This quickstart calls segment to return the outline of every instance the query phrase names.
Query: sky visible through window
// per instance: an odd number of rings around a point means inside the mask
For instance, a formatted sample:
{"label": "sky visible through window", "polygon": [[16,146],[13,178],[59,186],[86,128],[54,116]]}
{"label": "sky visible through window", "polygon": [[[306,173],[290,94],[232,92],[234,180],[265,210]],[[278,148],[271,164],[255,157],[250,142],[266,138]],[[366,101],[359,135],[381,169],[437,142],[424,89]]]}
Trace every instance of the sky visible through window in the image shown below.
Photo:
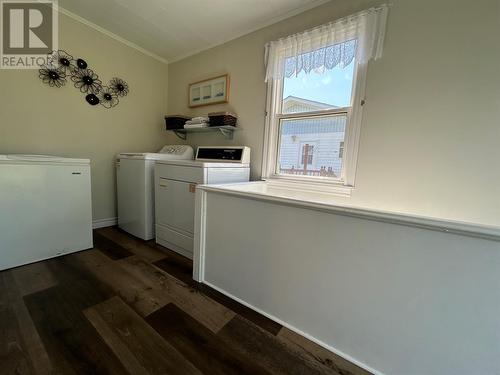
{"label": "sky visible through window", "polygon": [[325,70],[323,74],[312,71],[308,74],[302,71],[296,76],[284,79],[283,98],[293,96],[310,100],[329,104],[340,107],[345,107],[350,106],[354,69],[355,61],[353,60],[349,65],[343,68],[337,67],[330,70]]}

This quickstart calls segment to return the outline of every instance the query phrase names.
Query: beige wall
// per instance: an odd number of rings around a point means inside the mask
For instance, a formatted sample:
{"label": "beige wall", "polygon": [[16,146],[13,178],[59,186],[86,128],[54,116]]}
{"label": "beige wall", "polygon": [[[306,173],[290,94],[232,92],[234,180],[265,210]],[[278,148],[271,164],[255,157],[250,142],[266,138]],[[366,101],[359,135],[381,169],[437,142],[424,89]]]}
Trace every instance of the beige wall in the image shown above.
{"label": "beige wall", "polygon": [[[500,32],[499,6],[497,0],[393,0],[389,16],[383,59],[370,64],[367,83],[367,100],[363,119],[356,185],[350,202],[385,209],[491,224],[500,225],[500,170],[499,81],[500,51],[498,39]],[[266,42],[349,14],[380,2],[367,0],[337,0],[230,42],[169,65],[169,94],[168,107],[170,113],[200,114],[220,110],[231,110],[239,115],[241,129],[232,143],[217,135],[189,135],[188,142],[194,144],[245,144],[252,148],[252,178],[259,178],[263,140],[265,97],[263,54]],[[204,107],[194,110],[187,109],[187,83],[228,72],[231,77],[231,104]]]}
{"label": "beige wall", "polygon": [[116,218],[114,157],[118,152],[156,150],[166,142],[166,135],[163,129],[163,116],[167,110],[167,96],[168,66],[108,37],[66,16],[60,15],[59,35],[60,47],[76,57],[83,57],[104,82],[116,76],[124,79],[130,85],[130,93],[114,109],[106,109],[102,106],[92,107],[85,102],[84,96],[69,81],[64,88],[52,88],[42,83],[36,71],[0,70],[0,153],[32,153],[87,158],[92,159],[92,179],[93,219]]}

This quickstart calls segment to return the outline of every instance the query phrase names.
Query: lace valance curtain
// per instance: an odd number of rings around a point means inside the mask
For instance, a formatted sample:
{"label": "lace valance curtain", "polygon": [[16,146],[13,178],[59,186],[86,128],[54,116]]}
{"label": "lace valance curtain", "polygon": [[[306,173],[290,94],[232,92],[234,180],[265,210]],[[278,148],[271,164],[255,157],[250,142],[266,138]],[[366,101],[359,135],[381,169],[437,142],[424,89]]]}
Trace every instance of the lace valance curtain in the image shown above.
{"label": "lace valance curtain", "polygon": [[381,58],[388,9],[386,5],[373,8],[369,9],[298,34],[267,43],[265,56],[266,62],[266,82],[272,79],[280,79],[298,74],[302,71],[308,73],[312,70],[321,72],[325,69],[332,69],[337,66],[343,67],[349,65],[355,57],[359,63],[364,64],[371,59]]}

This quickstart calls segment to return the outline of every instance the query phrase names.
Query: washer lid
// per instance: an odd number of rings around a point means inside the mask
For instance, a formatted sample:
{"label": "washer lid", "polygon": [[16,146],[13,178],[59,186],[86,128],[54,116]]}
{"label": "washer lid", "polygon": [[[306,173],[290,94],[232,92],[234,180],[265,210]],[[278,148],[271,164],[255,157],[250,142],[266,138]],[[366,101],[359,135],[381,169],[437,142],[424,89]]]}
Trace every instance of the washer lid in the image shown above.
{"label": "washer lid", "polygon": [[187,159],[177,154],[159,153],[121,153],[119,154],[118,155],[118,159],[127,159],[150,160],[166,160]]}
{"label": "washer lid", "polygon": [[194,154],[192,146],[187,145],[166,145],[159,151],[155,153],[148,152],[144,153],[132,152],[125,152],[118,154],[117,159],[139,159],[146,160],[144,159],[153,160],[174,160],[181,159],[186,160],[193,159]]}
{"label": "washer lid", "polygon": [[118,153],[118,158],[122,158],[137,159],[145,159],[148,153],[120,153],[119,155]]}

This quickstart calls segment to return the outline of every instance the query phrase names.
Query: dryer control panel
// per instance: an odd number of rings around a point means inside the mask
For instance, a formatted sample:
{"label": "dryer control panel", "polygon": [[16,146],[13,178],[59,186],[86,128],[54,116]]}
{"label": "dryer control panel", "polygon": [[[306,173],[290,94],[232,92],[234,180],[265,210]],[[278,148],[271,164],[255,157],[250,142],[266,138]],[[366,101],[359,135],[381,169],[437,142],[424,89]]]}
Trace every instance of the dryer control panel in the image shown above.
{"label": "dryer control panel", "polygon": [[198,147],[195,160],[204,161],[219,161],[239,163],[246,164],[250,163],[250,148],[245,146],[201,146]]}

